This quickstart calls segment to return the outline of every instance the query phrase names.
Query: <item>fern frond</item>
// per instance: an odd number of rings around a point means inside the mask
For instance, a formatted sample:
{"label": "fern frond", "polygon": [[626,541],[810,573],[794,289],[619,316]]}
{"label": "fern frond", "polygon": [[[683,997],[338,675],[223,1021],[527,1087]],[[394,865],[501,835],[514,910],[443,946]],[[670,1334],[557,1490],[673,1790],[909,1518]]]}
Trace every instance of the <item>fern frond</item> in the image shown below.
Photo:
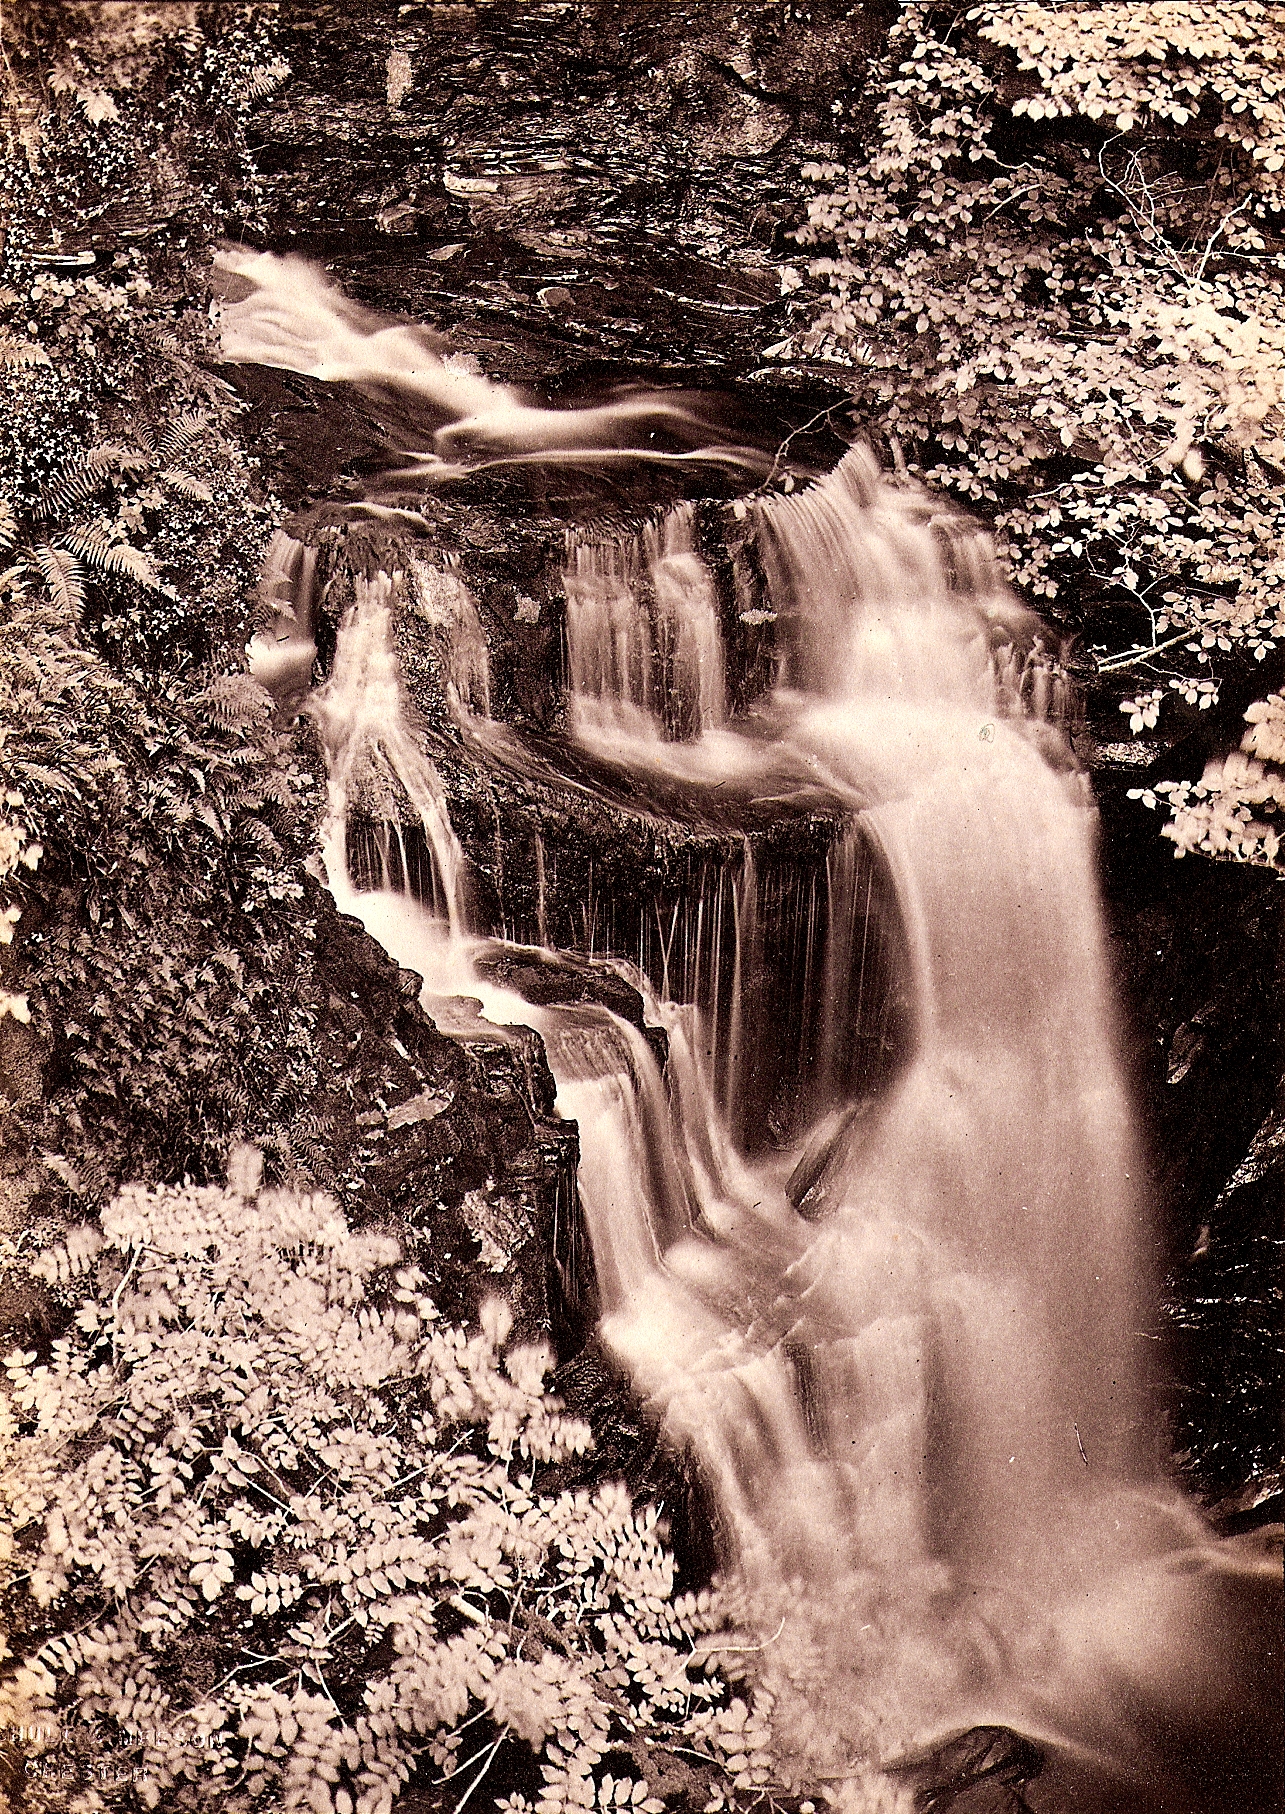
{"label": "fern frond", "polygon": [[72,511],[102,487],[108,476],[103,470],[91,470],[83,461],[57,475],[42,488],[37,508],[40,516],[49,518]]}
{"label": "fern frond", "polygon": [[165,471],[160,474],[161,481],[171,489],[183,496],[201,502],[213,502],[213,492],[205,483],[191,474],[182,470],[173,469]]}
{"label": "fern frond", "polygon": [[153,590],[159,586],[159,578],[147,556],[129,544],[110,542],[100,532],[90,529],[78,529],[68,533],[64,539],[72,552],[103,572],[124,575]]}
{"label": "fern frond", "polygon": [[7,500],[0,499],[0,552],[6,552],[14,546],[17,532],[17,519],[11,506]]}
{"label": "fern frond", "polygon": [[270,64],[253,68],[239,84],[237,89],[238,97],[253,102],[261,100],[274,92],[292,73],[290,65],[283,60],[277,59]]}
{"label": "fern frond", "polygon": [[160,578],[148,557],[141,551],[128,544],[117,544],[112,546],[103,562],[105,570],[126,575],[148,589],[160,589]]}
{"label": "fern frond", "polygon": [[191,411],[177,418],[158,440],[158,455],[167,463],[171,463],[185,450],[198,440],[208,426],[208,418],[200,411]]}
{"label": "fern frond", "polygon": [[134,472],[147,469],[153,462],[152,454],[136,447],[127,447],[114,443],[104,443],[91,448],[85,457],[86,470],[93,473],[115,470]]}
{"label": "fern frond", "polygon": [[56,793],[78,794],[79,790],[74,782],[66,775],[38,764],[17,759],[13,764],[15,774],[31,785]]}
{"label": "fern frond", "polygon": [[0,337],[0,366],[10,366],[27,367],[51,363],[46,351],[38,342],[27,340],[16,340],[7,334]]}
{"label": "fern frond", "polygon": [[153,456],[137,447],[129,447],[114,443],[103,443],[92,448],[48,482],[43,489],[38,508],[41,515],[47,518],[73,510],[109,482],[114,473],[137,473],[149,469],[153,463]]}
{"label": "fern frond", "polygon": [[56,604],[66,613],[77,614],[83,608],[85,597],[85,573],[79,562],[68,552],[42,544],[33,549],[33,557]]}
{"label": "fern frond", "polygon": [[66,1282],[87,1272],[104,1244],[101,1231],[91,1223],[69,1229],[65,1242],[40,1254],[32,1263],[31,1272],[52,1285]]}
{"label": "fern frond", "polygon": [[246,673],[218,675],[202,694],[201,699],[211,718],[227,729],[242,726],[261,719],[271,708],[271,695]]}

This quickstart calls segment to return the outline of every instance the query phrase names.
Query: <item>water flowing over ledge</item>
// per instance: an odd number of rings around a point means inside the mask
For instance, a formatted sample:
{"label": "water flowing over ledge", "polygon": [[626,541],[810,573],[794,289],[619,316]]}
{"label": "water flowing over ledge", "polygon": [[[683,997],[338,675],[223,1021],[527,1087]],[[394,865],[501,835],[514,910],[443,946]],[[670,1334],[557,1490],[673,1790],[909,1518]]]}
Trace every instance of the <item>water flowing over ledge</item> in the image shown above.
{"label": "water flowing over ledge", "polygon": [[[742,504],[760,588],[738,617],[773,622],[771,675],[751,714],[734,708],[719,587],[683,504],[633,534],[570,533],[564,571],[567,698],[560,747],[537,760],[632,790],[653,816],[712,814],[715,797],[770,816],[821,798],[839,828],[816,859],[765,867],[749,841],[641,914],[636,937],[582,943],[635,985],[667,1051],[605,1005],[537,1005],[494,980],[494,941],[470,908],[469,864],[443,778],[406,687],[393,628],[397,600],[413,593],[458,738],[483,767],[537,763],[530,747],[494,719],[487,639],[465,581],[429,553],[394,570],[355,574],[328,679],[309,697],[331,773],[326,866],[334,896],[424,981],[424,1001],[442,1029],[475,1039],[535,1027],[580,1140],[579,1199],[593,1254],[601,1338],[674,1443],[693,1453],[714,1494],[725,1569],[764,1645],[760,1681],[804,1778],[888,1767],[974,1726],[1003,1725],[1062,1751],[1103,1757],[1124,1782],[1166,1783],[1165,1721],[1241,1718],[1218,1655],[1256,1568],[1216,1549],[1167,1480],[1155,1440],[1145,1338],[1152,1313],[1151,1246],[1135,1131],[1120,1068],[1096,883],[1094,817],[1057,725],[1066,703],[1034,622],[997,574],[986,538],[853,450],[835,471],[793,496]],[[224,316],[228,355],[412,395],[436,425],[397,482],[440,483],[495,460],[752,459],[698,440],[710,425],[664,396],[581,411],[547,411],[451,366],[421,329],[379,326],[289,261],[226,261],[252,287]],[[258,654],[260,675],[287,691],[313,663],[309,552],[278,540],[264,592],[290,600]],[[546,851],[535,848],[538,939],[548,945]],[[648,448],[659,432],[692,445]]]}

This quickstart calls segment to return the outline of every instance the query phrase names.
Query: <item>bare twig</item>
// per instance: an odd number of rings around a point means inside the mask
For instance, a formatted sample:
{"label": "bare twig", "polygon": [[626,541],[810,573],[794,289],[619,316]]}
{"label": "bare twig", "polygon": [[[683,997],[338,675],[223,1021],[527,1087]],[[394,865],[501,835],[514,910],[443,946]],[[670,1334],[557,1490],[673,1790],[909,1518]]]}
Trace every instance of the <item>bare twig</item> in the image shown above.
{"label": "bare twig", "polygon": [[506,1726],[490,1749],[482,1768],[474,1779],[457,1805],[454,1814],[461,1814],[468,1801],[489,1770],[499,1749],[509,1734],[509,1730]]}
{"label": "bare twig", "polygon": [[758,1644],[745,1646],[703,1646],[706,1656],[721,1654],[748,1654],[760,1652],[780,1637],[786,1622],[786,1616],[783,1614],[777,1629],[771,1637]]}
{"label": "bare twig", "polygon": [[1196,632],[1188,628],[1161,642],[1097,662],[1098,673],[1119,672],[1146,660],[1187,640]]}
{"label": "bare twig", "polygon": [[832,416],[835,409],[842,405],[832,404],[816,414],[806,422],[786,435],[777,448],[769,472],[755,489],[755,493],[764,492],[769,488],[780,469],[781,462],[793,440],[808,431],[822,421],[828,421]]}

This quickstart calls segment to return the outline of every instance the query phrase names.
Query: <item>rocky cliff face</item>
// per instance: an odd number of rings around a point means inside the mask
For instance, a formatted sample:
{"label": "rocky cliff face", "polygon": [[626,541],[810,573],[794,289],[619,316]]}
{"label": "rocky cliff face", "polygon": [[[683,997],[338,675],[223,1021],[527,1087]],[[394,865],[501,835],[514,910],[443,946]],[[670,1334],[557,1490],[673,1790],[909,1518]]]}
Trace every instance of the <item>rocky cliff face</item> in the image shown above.
{"label": "rocky cliff face", "polygon": [[[485,1037],[462,1040],[441,1035],[419,1004],[420,979],[398,969],[358,923],[337,912],[318,888],[310,959],[295,977],[296,1010],[310,1022],[318,1069],[304,1109],[280,1130],[267,1160],[274,1173],[298,1176],[335,1192],[353,1226],[377,1226],[398,1237],[407,1260],[424,1266],[445,1316],[468,1321],[486,1296],[498,1293],[508,1299],[520,1335],[551,1331],[569,1351],[587,1334],[593,1287],[591,1261],[577,1248],[574,1215],[576,1133],[553,1109],[553,1081],[536,1035],[517,1045]],[[50,1042],[31,1029],[0,1022],[0,1071],[7,1093],[4,1156],[0,1177],[0,1240],[22,1229],[51,1235],[68,1215],[66,1185],[79,1188],[66,1167],[48,1169],[22,1132],[22,1110],[34,1101],[50,1071]],[[40,1349],[58,1333],[68,1312],[63,1296],[35,1282],[14,1283],[7,1275],[0,1287],[0,1322],[11,1341]],[[149,1155],[133,1156],[139,1175],[148,1175]]]}
{"label": "rocky cliff face", "polygon": [[503,1290],[527,1335],[563,1322],[586,1282],[573,1263],[568,1222],[574,1198],[575,1130],[555,1116],[552,1079],[535,1034],[520,1048],[486,1039],[446,1039],[434,1027],[417,1002],[421,979],[391,967],[382,949],[353,920],[325,911],[319,921],[315,973],[322,1067],[309,1115],[317,1171],[335,1178],[354,1222],[387,1221],[441,1282],[443,1313],[467,1318],[489,1290]]}
{"label": "rocky cliff face", "polygon": [[467,339],[499,378],[546,376],[561,386],[575,381],[578,368],[625,360],[634,375],[649,365],[757,366],[763,348],[764,311],[779,291],[773,255],[793,214],[793,178],[800,160],[834,152],[834,99],[860,88],[862,72],[894,8],[835,4],[648,4],[343,7],[324,1],[290,9],[282,47],[295,73],[280,102],[260,117],[258,150],[271,240],[330,257],[368,300],[396,304]]}

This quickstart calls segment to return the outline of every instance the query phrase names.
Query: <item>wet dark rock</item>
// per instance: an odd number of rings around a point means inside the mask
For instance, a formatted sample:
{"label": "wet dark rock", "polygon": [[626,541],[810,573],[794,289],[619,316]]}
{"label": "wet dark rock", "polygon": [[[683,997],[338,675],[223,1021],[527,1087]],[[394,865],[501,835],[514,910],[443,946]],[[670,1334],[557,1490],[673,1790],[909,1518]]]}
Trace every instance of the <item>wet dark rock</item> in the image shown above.
{"label": "wet dark rock", "polygon": [[294,78],[256,120],[256,162],[264,180],[269,240],[331,257],[367,298],[443,324],[501,377],[566,376],[583,355],[649,362],[760,363],[765,315],[779,294],[773,260],[794,217],[796,166],[838,148],[834,100],[860,89],[865,66],[887,26],[890,8],[817,0],[805,12],[760,0],[748,5],[543,4],[357,9],[320,0],[290,9],[281,38]]}
{"label": "wet dark rock", "polygon": [[553,1086],[542,1048],[533,1034],[519,1044],[461,1040],[441,1034],[418,1002],[420,979],[398,968],[357,922],[330,910],[321,914],[316,945],[320,1063],[316,1091],[301,1125],[287,1132],[311,1175],[339,1190],[352,1222],[392,1223],[440,1285],[443,1313],[468,1317],[484,1296],[498,1292],[509,1300],[521,1331],[548,1328],[559,1313],[555,1232],[573,1184],[576,1132],[553,1111]]}
{"label": "wet dark rock", "polygon": [[605,963],[593,963],[569,952],[515,949],[512,945],[497,945],[491,953],[483,952],[475,958],[476,968],[487,978],[538,1005],[589,1003],[604,1007],[642,1032],[662,1068],[668,1057],[668,1039],[663,1029],[646,1024],[642,994]]}
{"label": "wet dark rock", "polygon": [[[392,1230],[434,1280],[443,1314],[468,1320],[487,1294],[506,1297],[522,1333],[546,1329],[563,1317],[558,1254],[568,1201],[574,1194],[576,1129],[555,1116],[553,1082],[539,1041],[533,1033],[502,1044],[492,1039],[459,1041],[441,1034],[419,1003],[420,979],[396,966],[357,922],[340,915],[320,889],[309,904],[316,912],[316,937],[296,981],[297,1011],[312,1023],[317,1066],[312,1092],[300,1111],[265,1144],[268,1176],[334,1191],[351,1223]],[[14,1137],[0,1163],[0,1235],[21,1229],[35,1246],[56,1244],[66,1223],[91,1213],[68,1162],[31,1153],[20,1113],[48,1087],[50,1041],[7,1017],[0,1021],[0,1060],[7,1099],[13,1106]],[[22,1274],[0,1271],[0,1335],[43,1354],[72,1314],[60,1296]]]}
{"label": "wet dark rock", "polygon": [[1192,1476],[1212,1501],[1222,1528],[1231,1533],[1282,1519],[1279,1382],[1285,1322],[1282,1277],[1285,1242],[1281,1213],[1285,1198],[1285,1116],[1275,1110],[1268,1115],[1198,1232],[1194,1244],[1168,1277],[1166,1298],[1181,1365],[1182,1388],[1175,1412],[1175,1434]]}
{"label": "wet dark rock", "polygon": [[[678,1569],[677,1592],[706,1585],[724,1558],[721,1510],[690,1457],[676,1453],[662,1437],[657,1417],[640,1405],[629,1381],[605,1353],[590,1330],[577,1353],[558,1368],[550,1382],[570,1413],[588,1420],[595,1432],[594,1469],[605,1479],[623,1479],[635,1497],[655,1504],[668,1524],[670,1543]],[[576,1485],[576,1463],[566,1464],[562,1477],[551,1470],[549,1491],[563,1479],[568,1486]]]}
{"label": "wet dark rock", "polygon": [[1174,1381],[1166,1407],[1187,1476],[1216,1506],[1240,1489],[1248,1502],[1280,1482],[1278,1413],[1281,1376],[1280,1213],[1285,1177],[1275,1137],[1283,1054],[1280,1006],[1285,954],[1285,889],[1270,871],[1193,857],[1175,863],[1171,845],[1157,837],[1157,818],[1126,797],[1134,778],[1113,782],[1100,772],[1095,777],[1104,832],[1102,844],[1107,915],[1135,1097],[1139,1104],[1154,1214],[1153,1275],[1164,1284],[1165,1325],[1147,1332]]}
{"label": "wet dark rock", "polygon": [[976,1727],[934,1752],[930,1757],[905,1765],[897,1772],[913,1785],[917,1814],[1029,1814],[1030,1807],[1022,1790],[1040,1776],[1045,1762],[1039,1747],[1005,1727]]}

